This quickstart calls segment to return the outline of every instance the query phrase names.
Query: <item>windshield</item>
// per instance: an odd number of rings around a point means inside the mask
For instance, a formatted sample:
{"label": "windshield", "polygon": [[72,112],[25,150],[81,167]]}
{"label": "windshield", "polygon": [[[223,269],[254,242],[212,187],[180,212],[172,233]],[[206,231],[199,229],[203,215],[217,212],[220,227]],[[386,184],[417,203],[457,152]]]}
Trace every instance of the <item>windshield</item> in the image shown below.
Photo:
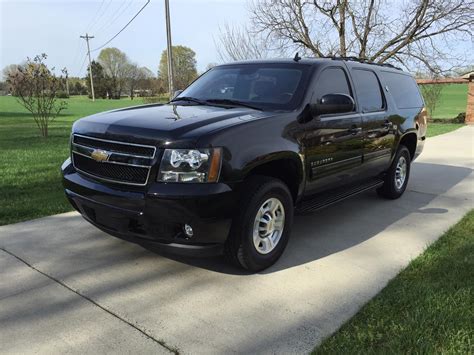
{"label": "windshield", "polygon": [[271,110],[292,110],[299,106],[302,100],[305,87],[308,80],[310,65],[296,64],[250,64],[228,65],[213,68],[195,81],[174,100],[181,98],[193,98],[203,101],[212,101],[230,104],[239,102],[243,104],[251,105],[260,109]]}

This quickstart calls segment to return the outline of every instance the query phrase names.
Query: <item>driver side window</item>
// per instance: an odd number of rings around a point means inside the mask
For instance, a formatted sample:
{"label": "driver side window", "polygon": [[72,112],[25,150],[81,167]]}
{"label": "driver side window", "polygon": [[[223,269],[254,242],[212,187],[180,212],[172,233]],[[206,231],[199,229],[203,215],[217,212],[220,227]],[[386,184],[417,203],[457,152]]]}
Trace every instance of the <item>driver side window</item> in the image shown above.
{"label": "driver side window", "polygon": [[319,77],[316,83],[315,95],[313,96],[313,100],[316,104],[324,96],[328,94],[344,94],[348,95],[352,97],[352,92],[348,80],[347,76],[345,72],[342,68],[338,67],[332,67],[324,70]]}

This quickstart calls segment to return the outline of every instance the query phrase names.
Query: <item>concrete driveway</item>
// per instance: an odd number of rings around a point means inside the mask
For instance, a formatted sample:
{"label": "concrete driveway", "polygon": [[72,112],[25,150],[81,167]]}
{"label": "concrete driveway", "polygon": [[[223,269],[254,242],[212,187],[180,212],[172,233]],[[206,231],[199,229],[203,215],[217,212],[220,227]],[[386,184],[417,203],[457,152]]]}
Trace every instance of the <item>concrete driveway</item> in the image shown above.
{"label": "concrete driveway", "polygon": [[408,190],[401,199],[394,201],[380,200],[374,192],[369,192],[311,215],[296,218],[292,238],[282,259],[270,269],[256,275],[246,275],[227,265],[220,259],[171,259],[109,236],[95,229],[75,213],[67,213],[0,228],[0,352],[17,353],[33,352],[46,353],[142,353],[178,351],[182,353],[301,353],[309,351],[353,315],[408,263],[474,206],[474,184],[472,170],[474,166],[474,127],[466,127],[451,133],[427,140],[425,152],[414,165]]}

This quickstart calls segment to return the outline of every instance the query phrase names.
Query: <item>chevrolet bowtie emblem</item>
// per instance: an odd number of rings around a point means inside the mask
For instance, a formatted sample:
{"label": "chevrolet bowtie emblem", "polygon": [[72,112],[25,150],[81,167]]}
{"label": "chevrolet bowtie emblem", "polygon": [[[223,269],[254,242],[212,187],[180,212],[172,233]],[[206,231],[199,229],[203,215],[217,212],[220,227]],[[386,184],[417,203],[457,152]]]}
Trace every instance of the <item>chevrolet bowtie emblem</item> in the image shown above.
{"label": "chevrolet bowtie emblem", "polygon": [[91,154],[91,158],[98,162],[102,162],[107,161],[109,157],[109,153],[107,151],[99,149],[95,149]]}

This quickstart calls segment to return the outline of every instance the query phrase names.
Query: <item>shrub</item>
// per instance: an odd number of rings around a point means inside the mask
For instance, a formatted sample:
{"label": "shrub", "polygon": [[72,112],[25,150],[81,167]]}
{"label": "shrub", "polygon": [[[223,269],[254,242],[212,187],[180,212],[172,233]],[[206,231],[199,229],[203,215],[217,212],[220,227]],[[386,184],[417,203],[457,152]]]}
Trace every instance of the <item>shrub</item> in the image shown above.
{"label": "shrub", "polygon": [[466,113],[465,112],[461,112],[463,113],[459,113],[453,120],[452,119],[453,123],[463,123],[464,125],[466,117]]}
{"label": "shrub", "polygon": [[25,64],[18,67],[16,71],[8,74],[7,82],[10,86],[17,97],[17,99],[26,109],[32,113],[35,122],[43,137],[47,138],[49,124],[58,114],[68,106],[65,100],[58,101],[57,95],[64,86],[64,79],[62,76],[58,77],[54,74],[53,69],[48,68],[44,61],[48,57],[44,54],[35,56],[32,61],[29,57]]}
{"label": "shrub", "polygon": [[69,94],[68,96],[67,92],[63,91],[58,91],[56,95],[57,98],[65,99],[69,98]]}

